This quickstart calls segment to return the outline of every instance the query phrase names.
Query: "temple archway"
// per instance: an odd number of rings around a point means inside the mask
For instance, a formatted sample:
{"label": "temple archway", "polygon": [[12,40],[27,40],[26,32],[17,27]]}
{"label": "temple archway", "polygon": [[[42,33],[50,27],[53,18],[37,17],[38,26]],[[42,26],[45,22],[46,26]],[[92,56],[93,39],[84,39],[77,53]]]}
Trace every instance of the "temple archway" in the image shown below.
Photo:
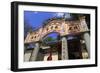
{"label": "temple archway", "polygon": [[[83,46],[82,45],[84,46],[85,43],[85,48],[87,49],[85,53],[89,52],[88,53],[88,57],[87,55],[88,59],[90,54],[89,51],[90,53],[90,43],[89,32],[88,34],[89,30],[85,21],[85,17],[83,16],[84,17],[80,17],[79,20],[72,21],[68,21],[63,18],[59,20],[57,19],[52,20],[48,22],[45,26],[40,28],[37,30],[30,33],[29,32],[25,40],[25,43],[34,43],[35,45],[34,52],[32,54],[31,61],[33,61],[37,60],[38,55],[39,51],[39,50],[43,49],[43,50],[51,48],[52,44],[44,43],[43,42],[47,35],[51,34],[52,33],[56,33],[58,34],[60,38],[58,42],[56,43],[59,45],[54,45],[57,47],[55,48],[60,48],[60,52],[58,51],[59,52],[58,56],[61,56],[57,59],[60,60],[67,60],[72,58],[69,55],[70,51],[67,50],[70,48],[72,48],[73,51],[74,48],[78,49],[76,48],[80,49],[79,48],[83,49],[81,48],[83,47],[77,47],[79,45]],[[81,35],[82,39],[78,38],[80,39],[76,39],[68,41],[69,37],[70,34],[73,38],[74,34],[75,36],[80,37]],[[71,59],[81,59],[84,57],[82,56],[80,58],[75,57]],[[70,43],[71,44],[74,46],[75,46],[75,47],[71,47]],[[74,43],[78,43],[76,45],[72,44]],[[81,56],[82,54],[82,53],[81,51]]]}
{"label": "temple archway", "polygon": [[[59,60],[57,59],[61,60],[61,45],[60,34],[57,32],[51,32],[49,33],[43,37],[41,41],[42,41],[42,47],[44,45],[44,47],[47,46],[49,46],[49,48],[45,49],[46,54],[45,52],[44,56],[44,61],[48,60],[52,60],[50,59],[55,60]],[[42,49],[43,49],[44,48],[42,48]]]}

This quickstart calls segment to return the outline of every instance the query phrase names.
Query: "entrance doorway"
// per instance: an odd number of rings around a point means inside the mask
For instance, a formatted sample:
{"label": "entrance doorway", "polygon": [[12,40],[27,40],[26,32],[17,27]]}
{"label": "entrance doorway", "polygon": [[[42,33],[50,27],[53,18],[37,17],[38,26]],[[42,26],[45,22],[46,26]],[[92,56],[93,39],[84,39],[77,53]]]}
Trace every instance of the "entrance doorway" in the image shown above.
{"label": "entrance doorway", "polygon": [[72,40],[68,40],[68,51],[69,59],[82,59],[82,57],[81,46],[80,39],[70,39]]}

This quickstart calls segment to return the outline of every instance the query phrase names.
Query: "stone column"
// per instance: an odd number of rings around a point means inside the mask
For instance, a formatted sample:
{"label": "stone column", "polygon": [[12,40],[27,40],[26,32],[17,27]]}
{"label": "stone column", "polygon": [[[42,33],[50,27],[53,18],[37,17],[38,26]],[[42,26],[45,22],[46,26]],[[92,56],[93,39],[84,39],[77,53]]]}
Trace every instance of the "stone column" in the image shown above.
{"label": "stone column", "polygon": [[36,43],[35,45],[35,49],[34,47],[30,60],[31,61],[36,61],[36,60],[40,47],[39,48],[39,43]]}
{"label": "stone column", "polygon": [[87,52],[88,50],[88,56],[90,59],[90,37],[88,33],[84,33],[83,36],[85,41]]}
{"label": "stone column", "polygon": [[62,60],[67,60],[68,58],[68,45],[66,37],[63,37],[62,40]]}

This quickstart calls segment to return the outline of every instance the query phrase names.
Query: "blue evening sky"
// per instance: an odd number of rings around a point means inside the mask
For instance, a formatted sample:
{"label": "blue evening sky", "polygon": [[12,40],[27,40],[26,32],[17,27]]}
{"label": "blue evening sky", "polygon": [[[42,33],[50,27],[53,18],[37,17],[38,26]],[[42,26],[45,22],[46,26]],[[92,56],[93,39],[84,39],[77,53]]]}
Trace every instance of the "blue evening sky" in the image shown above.
{"label": "blue evening sky", "polygon": [[[63,17],[65,13],[68,19],[69,18],[71,17],[69,13],[53,12],[40,12],[36,11],[38,12],[34,11],[24,11],[24,22],[28,24],[29,25],[30,25],[35,28],[38,28],[42,26],[44,21],[46,21],[48,19],[55,17]],[[52,34],[49,35],[51,36],[56,36],[58,34],[54,33]]]}

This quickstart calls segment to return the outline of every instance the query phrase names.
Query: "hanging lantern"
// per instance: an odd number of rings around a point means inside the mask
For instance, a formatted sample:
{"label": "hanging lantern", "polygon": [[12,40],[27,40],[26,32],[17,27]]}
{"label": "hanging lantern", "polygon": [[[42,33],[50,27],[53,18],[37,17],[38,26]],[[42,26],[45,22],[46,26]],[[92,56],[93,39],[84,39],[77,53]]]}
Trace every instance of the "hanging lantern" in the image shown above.
{"label": "hanging lantern", "polygon": [[50,53],[47,59],[47,61],[48,61],[52,60],[52,52],[50,48],[49,54]]}

